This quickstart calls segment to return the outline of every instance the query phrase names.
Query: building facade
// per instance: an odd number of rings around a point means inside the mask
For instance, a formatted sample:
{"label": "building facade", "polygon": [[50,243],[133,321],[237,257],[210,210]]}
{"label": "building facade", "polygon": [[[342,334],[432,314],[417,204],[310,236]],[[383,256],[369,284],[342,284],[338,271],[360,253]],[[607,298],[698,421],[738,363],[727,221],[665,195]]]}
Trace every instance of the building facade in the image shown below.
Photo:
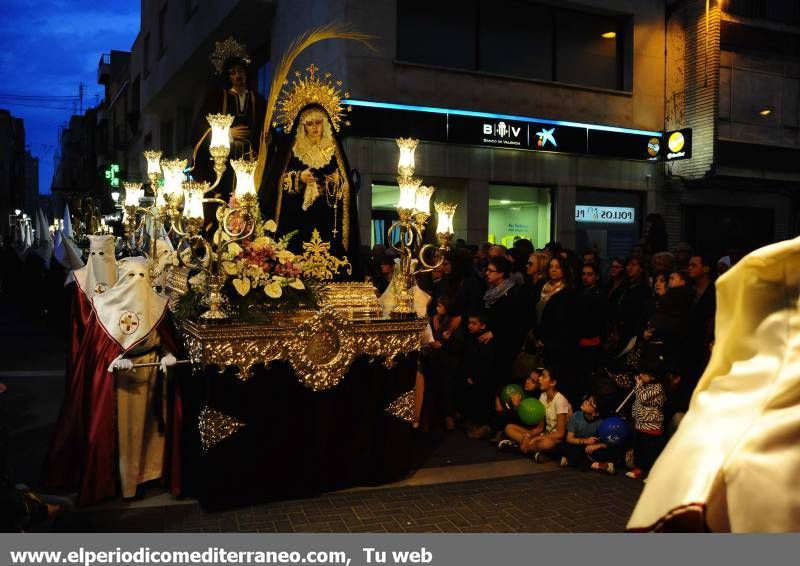
{"label": "building facade", "polygon": [[8,232],[10,221],[9,215],[13,214],[15,209],[19,209],[31,215],[35,210],[26,207],[27,184],[26,169],[26,148],[24,123],[22,119],[13,117],[8,110],[0,109],[0,232],[5,236]]}
{"label": "building facade", "polygon": [[[510,244],[515,237],[528,237],[539,247],[554,239],[571,248],[597,247],[605,257],[627,253],[642,234],[645,214],[659,210],[663,168],[647,152],[648,142],[663,129],[664,45],[663,2],[653,1],[522,2],[514,0],[428,3],[414,0],[352,1],[341,2],[278,3],[273,51],[305,28],[331,21],[349,21],[353,28],[375,35],[372,51],[354,42],[337,42],[312,48],[298,68],[311,62],[342,79],[355,100],[388,105],[383,107],[355,106],[347,146],[351,166],[361,173],[360,203],[362,242],[378,242],[392,218],[396,195],[397,137],[413,136],[423,140],[417,150],[417,175],[436,187],[435,199],[457,202],[456,236],[476,244],[488,241]],[[597,212],[623,215],[614,219],[601,218]],[[388,109],[392,104],[404,108],[397,112]]]}
{"label": "building facade", "polygon": [[665,197],[670,236],[690,242],[713,258],[729,254],[737,255],[770,242],[793,237],[798,232],[798,207],[800,203],[800,3],[780,0],[733,0],[706,3],[700,0],[668,2],[667,23],[666,129],[692,128],[692,159],[666,165]]}
{"label": "building facade", "polygon": [[[313,27],[337,21],[374,36],[370,48],[353,41],[326,41],[305,51],[294,67],[301,71],[311,64],[334,75],[352,95],[351,126],[343,131],[351,167],[357,170],[362,242],[378,243],[395,216],[397,137],[418,137],[417,175],[437,189],[434,199],[457,202],[456,236],[475,244],[487,241],[509,244],[517,237],[530,237],[538,248],[553,239],[578,250],[595,246],[605,258],[626,253],[645,232],[645,216],[652,211],[665,215],[672,247],[682,239],[713,255],[736,247],[747,249],[791,235],[797,228],[798,93],[796,3],[759,0],[704,1],[700,0],[577,0],[569,3],[546,0],[480,0],[425,2],[421,0],[338,0],[203,2],[143,1],[140,33],[133,45],[124,85],[114,97],[125,121],[118,145],[121,179],[144,180],[143,149],[160,148],[166,156],[190,157],[201,107],[210,90],[224,86],[223,77],[214,77],[209,58],[215,42],[230,36],[246,44],[253,61],[251,82],[266,96],[274,63],[298,35]],[[667,146],[664,130],[690,129],[691,158],[664,163]]]}
{"label": "building facade", "polygon": [[224,2],[204,2],[200,0],[189,0],[180,3],[147,0],[142,2],[141,29],[133,48],[130,71],[131,83],[136,94],[135,107],[141,114],[139,133],[132,141],[126,168],[123,172],[128,178],[146,180],[145,164],[141,153],[146,149],[160,149],[166,157],[189,157],[196,142],[194,132],[205,123],[200,111],[210,91],[226,87],[226,78],[216,75],[209,59],[217,42],[232,36],[245,45],[252,60],[250,82],[263,92],[269,58],[275,1],[243,0]]}

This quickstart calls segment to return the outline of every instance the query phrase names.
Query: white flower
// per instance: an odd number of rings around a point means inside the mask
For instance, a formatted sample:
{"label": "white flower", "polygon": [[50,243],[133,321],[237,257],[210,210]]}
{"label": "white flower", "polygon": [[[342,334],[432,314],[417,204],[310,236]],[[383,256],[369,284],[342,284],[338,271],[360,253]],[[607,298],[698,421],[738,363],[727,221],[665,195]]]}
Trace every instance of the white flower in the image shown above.
{"label": "white flower", "polygon": [[268,232],[275,233],[277,230],[277,225],[274,220],[269,219],[271,220],[266,221],[263,226],[263,229]]}
{"label": "white flower", "polygon": [[245,277],[242,279],[236,278],[232,280],[232,283],[237,292],[242,296],[246,296],[249,292],[251,288],[251,284],[249,279]]}
{"label": "white flower", "polygon": [[288,261],[292,261],[295,256],[291,251],[285,250],[280,250],[276,252],[276,256],[281,264],[285,264]]}
{"label": "white flower", "polygon": [[282,288],[278,282],[274,281],[265,286],[264,290],[267,295],[271,298],[275,298],[276,299],[282,297]]}
{"label": "white flower", "polygon": [[203,272],[201,272],[188,279],[189,285],[193,288],[203,287],[206,283],[206,274]]}
{"label": "white flower", "polygon": [[237,275],[239,271],[237,265],[230,261],[223,261],[222,264],[224,270],[226,274],[231,275]]}
{"label": "white flower", "polygon": [[305,289],[303,282],[299,279],[296,278],[291,280],[288,284],[290,288],[291,286],[292,288],[297,290],[301,290]]}
{"label": "white flower", "polygon": [[242,248],[236,243],[230,243],[226,249],[226,255],[230,254],[231,259],[232,258],[236,257],[242,253]]}

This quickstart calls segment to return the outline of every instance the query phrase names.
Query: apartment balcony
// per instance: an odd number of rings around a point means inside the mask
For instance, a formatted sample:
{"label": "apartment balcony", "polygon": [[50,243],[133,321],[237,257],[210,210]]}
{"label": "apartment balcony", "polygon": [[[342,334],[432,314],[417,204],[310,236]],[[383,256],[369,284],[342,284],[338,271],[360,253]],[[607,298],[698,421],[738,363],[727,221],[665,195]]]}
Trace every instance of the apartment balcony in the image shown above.
{"label": "apartment balcony", "polygon": [[98,66],[97,82],[100,84],[107,85],[111,77],[111,57],[110,53],[105,53],[101,55],[101,57]]}

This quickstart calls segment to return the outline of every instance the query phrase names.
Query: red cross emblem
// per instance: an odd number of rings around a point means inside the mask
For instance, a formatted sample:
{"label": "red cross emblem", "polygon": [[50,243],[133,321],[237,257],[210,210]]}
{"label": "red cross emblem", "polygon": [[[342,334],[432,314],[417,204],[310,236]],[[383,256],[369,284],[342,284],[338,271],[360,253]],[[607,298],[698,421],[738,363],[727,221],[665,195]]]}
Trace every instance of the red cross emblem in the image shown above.
{"label": "red cross emblem", "polygon": [[127,335],[131,335],[138,329],[139,325],[139,319],[136,313],[128,311],[123,314],[119,321],[119,325],[123,333]]}

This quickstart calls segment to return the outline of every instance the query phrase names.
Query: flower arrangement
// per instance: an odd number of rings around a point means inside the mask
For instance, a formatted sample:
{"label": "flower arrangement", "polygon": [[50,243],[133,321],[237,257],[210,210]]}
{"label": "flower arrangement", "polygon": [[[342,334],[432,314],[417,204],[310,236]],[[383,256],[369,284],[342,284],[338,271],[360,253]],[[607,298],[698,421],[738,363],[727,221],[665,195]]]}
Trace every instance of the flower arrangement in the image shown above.
{"label": "flower arrangement", "polygon": [[[226,309],[234,316],[242,320],[257,320],[275,308],[306,306],[314,307],[315,296],[303,281],[304,257],[293,253],[287,248],[291,239],[297,232],[291,232],[279,238],[275,235],[277,227],[273,220],[258,225],[252,236],[239,241],[218,244],[219,253],[218,258],[220,272],[226,279],[223,289],[226,299]],[[207,273],[202,270],[191,275],[188,280],[188,292],[179,299],[175,311],[178,318],[195,318],[204,311],[203,299],[208,281]],[[176,250],[173,254],[173,265],[180,265]],[[185,264],[192,250],[185,249]],[[204,262],[208,269],[208,260]]]}
{"label": "flower arrangement", "polygon": [[231,285],[237,294],[245,298],[252,290],[261,289],[271,299],[280,299],[288,290],[305,291],[305,286],[302,279],[303,258],[287,249],[288,243],[297,232],[290,233],[277,240],[267,234],[273,234],[277,228],[273,220],[264,223],[261,234],[254,238],[227,244],[220,256],[221,265],[225,274],[229,276]]}

